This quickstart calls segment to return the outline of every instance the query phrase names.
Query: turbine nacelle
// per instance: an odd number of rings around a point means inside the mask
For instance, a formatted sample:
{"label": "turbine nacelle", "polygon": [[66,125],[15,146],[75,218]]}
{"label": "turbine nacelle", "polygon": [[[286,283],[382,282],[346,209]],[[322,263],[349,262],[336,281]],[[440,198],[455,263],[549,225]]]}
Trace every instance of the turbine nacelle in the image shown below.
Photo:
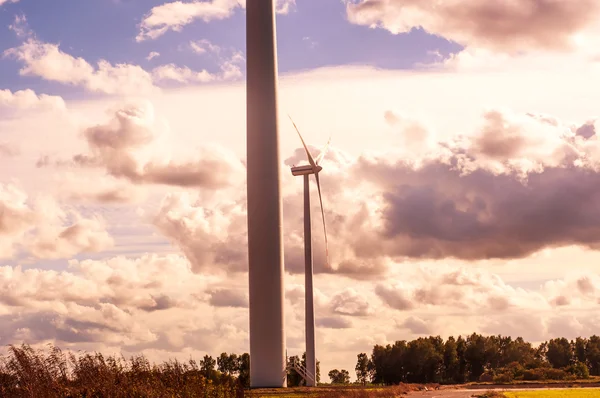
{"label": "turbine nacelle", "polygon": [[[306,175],[315,174],[315,169],[310,165],[306,165],[304,166],[296,166],[291,168],[291,171],[294,176]],[[320,172],[322,170],[322,166],[318,165],[316,167],[316,173]]]}
{"label": "turbine nacelle", "polygon": [[328,245],[327,232],[323,204],[322,200],[319,173],[322,169],[322,168],[319,164],[323,158],[331,141],[329,139],[325,147],[321,152],[317,159],[315,160],[309,150],[299,130],[289,114],[288,115],[301,141],[307,156],[309,164],[304,166],[292,167],[291,171],[294,176],[307,175],[314,174],[316,181],[320,204],[323,224],[326,254],[326,265],[329,266]]}

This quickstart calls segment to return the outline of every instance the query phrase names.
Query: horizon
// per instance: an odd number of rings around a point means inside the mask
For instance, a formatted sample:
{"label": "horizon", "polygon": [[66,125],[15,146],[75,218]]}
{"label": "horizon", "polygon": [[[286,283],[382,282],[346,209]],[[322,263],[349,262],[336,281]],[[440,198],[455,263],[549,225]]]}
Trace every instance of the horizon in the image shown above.
{"label": "horizon", "polygon": [[[357,353],[370,353],[374,345],[427,336],[506,335],[536,344],[557,337],[588,337],[600,331],[600,273],[600,152],[597,104],[600,96],[591,83],[600,76],[600,24],[600,1],[590,0],[588,9],[563,0],[552,4],[532,0],[520,5],[504,0],[491,7],[484,0],[444,1],[439,7],[395,1],[355,0],[277,0],[280,150],[284,232],[286,348],[290,356],[304,353],[303,184],[289,169],[306,163],[306,156],[287,114],[291,115],[315,158],[331,136],[320,174],[331,266],[327,266],[316,184],[311,181],[316,351],[323,379],[331,369],[348,369],[353,380]],[[0,202],[0,323],[0,345],[53,343],[63,349],[146,355],[152,361],[248,352],[248,297],[245,152],[245,8],[235,0],[185,1],[98,0],[84,4],[61,1],[39,5],[30,0],[0,0]]]}

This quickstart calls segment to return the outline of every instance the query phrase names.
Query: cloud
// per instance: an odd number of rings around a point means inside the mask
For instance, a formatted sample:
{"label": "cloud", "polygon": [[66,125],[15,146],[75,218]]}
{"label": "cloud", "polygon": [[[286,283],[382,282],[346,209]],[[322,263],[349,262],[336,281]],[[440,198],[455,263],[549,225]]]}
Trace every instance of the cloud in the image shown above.
{"label": "cloud", "polygon": [[70,216],[51,199],[40,197],[32,206],[26,194],[13,185],[0,185],[0,235],[2,239],[0,246],[0,258],[11,258],[17,249],[24,250],[38,259],[46,259],[67,258],[82,252],[100,252],[112,246],[114,242],[111,236],[106,232],[104,222],[99,218],[84,218],[71,209]]}
{"label": "cloud", "polygon": [[0,0],[0,6],[5,5],[3,4],[15,3],[19,1],[20,0]]}
{"label": "cloud", "polygon": [[[27,37],[32,35],[32,31],[29,29],[25,15],[21,14],[22,15],[16,15],[13,24],[9,25],[9,29],[13,31],[16,35],[16,36],[20,38]],[[2,4],[0,1],[0,5]]]}
{"label": "cloud", "polygon": [[77,220],[68,227],[48,227],[38,228],[37,236],[31,241],[26,244],[32,254],[38,258],[67,258],[82,252],[100,252],[110,247],[114,244],[114,240],[105,229],[104,223],[98,218],[92,219],[81,219]]}
{"label": "cloud", "polygon": [[[160,151],[162,160],[149,160],[141,163],[136,156],[156,140],[154,108],[150,102],[128,103],[116,111],[111,121],[106,124],[97,125],[86,129],[83,133],[91,153],[74,155],[70,161],[55,161],[53,165],[62,166],[67,165],[85,168],[104,168],[109,175],[117,179],[123,179],[135,184],[157,184],[188,187],[204,187],[210,189],[220,189],[231,185],[243,172],[243,167],[240,161],[227,151],[215,146],[205,146],[198,151],[199,159],[185,162],[177,162],[166,159],[164,150]],[[43,158],[38,163],[39,168],[52,164],[51,160]]]}
{"label": "cloud", "polygon": [[172,63],[155,68],[152,73],[155,81],[174,81],[180,83],[204,83],[235,80],[243,76],[240,66],[246,62],[242,52],[234,49],[226,49],[214,44],[212,44],[209,40],[190,41],[190,47],[195,54],[210,54],[216,57],[220,70],[218,73],[212,73],[204,69],[200,71],[194,71],[187,67],[180,67]]}
{"label": "cloud", "polygon": [[[165,256],[147,255],[136,259],[117,257],[102,261],[70,261],[69,271],[58,271],[0,266],[0,301],[2,328],[0,338],[6,344],[26,342],[35,345],[52,342],[64,348],[136,352],[168,351],[170,356],[185,355],[191,348],[215,355],[227,349],[242,352],[248,333],[239,329],[247,327],[247,316],[243,310],[231,309],[224,318],[206,301],[200,301],[195,297],[215,281],[209,277],[192,274],[188,262],[180,256]],[[226,342],[221,340],[225,335],[232,340]]]}
{"label": "cloud", "polygon": [[58,110],[63,110],[67,108],[64,101],[61,97],[44,94],[39,95],[30,89],[20,90],[12,93],[9,89],[5,89],[0,91],[0,112],[4,108],[9,109],[22,110],[35,109]]}
{"label": "cloud", "polygon": [[169,30],[180,31],[185,26],[199,19],[205,22],[209,22],[213,20],[221,20],[230,17],[233,13],[234,9],[240,5],[238,0],[213,0],[211,1],[197,1],[186,3],[179,1],[172,2],[153,7],[144,17],[139,27],[140,31],[136,38],[138,42],[150,39],[155,39],[161,36]]}
{"label": "cloud", "polygon": [[382,225],[369,230],[379,230],[379,239],[372,239],[370,233],[364,230],[355,235],[360,243],[372,245],[373,252],[400,258],[443,258],[452,257],[468,260],[496,258],[522,258],[547,247],[557,247],[577,244],[596,249],[600,238],[594,220],[600,217],[596,204],[598,180],[597,140],[575,136],[576,126],[538,115],[515,115],[498,111],[487,111],[483,116],[482,126],[472,135],[444,142],[417,161],[407,160],[392,152],[359,157],[350,170],[359,180],[371,182],[373,198],[382,200],[379,214],[364,225]]}
{"label": "cloud", "polygon": [[76,58],[60,50],[58,44],[44,43],[34,38],[30,38],[19,46],[6,50],[4,56],[12,57],[26,64],[19,72],[24,76],[37,76],[46,80],[85,87],[88,91],[109,94],[136,93],[140,95],[150,93],[155,90],[152,81],[152,76],[138,65],[120,64],[113,65],[105,60],[98,61],[96,68],[80,57]]}
{"label": "cloud", "polygon": [[[246,3],[245,0],[209,0],[205,1],[194,1],[186,3],[179,1],[172,2],[153,7],[144,17],[139,26],[140,30],[135,40],[141,42],[147,40],[153,40],[163,35],[170,30],[178,32],[182,30],[184,26],[191,24],[197,20],[201,20],[206,23],[216,20],[222,20],[231,17],[237,7],[245,8]],[[295,5],[295,0],[277,0],[276,4],[276,12],[282,14],[288,14]]]}
{"label": "cloud", "polygon": [[181,83],[195,82],[198,83],[206,83],[214,81],[218,78],[206,70],[205,69],[199,72],[196,72],[187,67],[178,67],[174,64],[166,64],[152,70],[154,80],[159,81],[172,80]]}
{"label": "cloud", "polygon": [[210,293],[210,297],[209,302],[212,306],[217,307],[229,307],[248,308],[248,298],[246,294],[242,292],[237,290],[225,289],[219,289]]}
{"label": "cloud", "polygon": [[357,316],[365,316],[373,314],[373,309],[366,299],[359,293],[355,290],[351,288],[348,288],[332,297],[330,303],[331,309],[334,313],[342,315]]}
{"label": "cloud", "polygon": [[221,47],[212,43],[206,39],[201,39],[203,40],[190,41],[190,47],[192,51],[198,54],[203,54],[210,53],[219,54],[221,51]]}
{"label": "cloud", "polygon": [[163,235],[167,237],[181,249],[189,260],[194,272],[247,272],[247,226],[244,205],[240,202],[225,200],[213,207],[204,207],[200,201],[195,199],[186,193],[173,194],[166,196],[153,220],[155,225]]}
{"label": "cloud", "polygon": [[402,322],[399,326],[403,327],[407,329],[412,333],[418,335],[426,335],[431,334],[433,329],[429,323],[422,319],[418,317],[411,316],[407,318],[404,322]]}
{"label": "cloud", "polygon": [[0,157],[13,157],[17,156],[20,152],[18,148],[13,144],[9,143],[4,143],[0,142]]}
{"label": "cloud", "polygon": [[160,56],[160,53],[155,51],[153,51],[149,53],[149,55],[145,58],[149,61],[155,58]]}
{"label": "cloud", "polygon": [[534,49],[563,50],[576,48],[579,35],[588,33],[600,14],[600,1],[591,0],[575,3],[567,1],[529,0],[516,2],[509,0],[501,0],[494,2],[477,0],[466,3],[458,0],[452,0],[436,3],[407,0],[359,0],[346,3],[347,18],[350,22],[361,25],[384,28],[395,34],[405,33],[417,28],[421,28],[430,33],[467,46],[515,53]]}
{"label": "cloud", "polygon": [[351,320],[339,316],[335,317],[331,317],[320,317],[316,319],[316,326],[325,328],[334,329],[347,329],[352,328],[353,324]]}
{"label": "cloud", "polygon": [[415,306],[411,299],[406,297],[401,288],[395,287],[396,288],[380,284],[375,287],[375,293],[388,305],[392,308],[399,310],[409,310],[414,308]]}

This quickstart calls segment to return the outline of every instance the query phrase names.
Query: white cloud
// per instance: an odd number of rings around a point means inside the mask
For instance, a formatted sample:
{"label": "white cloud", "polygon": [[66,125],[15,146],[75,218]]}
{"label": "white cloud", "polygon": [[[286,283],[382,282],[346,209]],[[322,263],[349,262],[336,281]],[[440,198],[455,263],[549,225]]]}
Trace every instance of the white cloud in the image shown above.
{"label": "white cloud", "polygon": [[76,212],[71,210],[71,217],[51,198],[39,197],[32,206],[27,195],[13,185],[0,185],[0,234],[2,238],[0,245],[0,258],[6,259],[15,255],[17,249],[25,251],[39,259],[66,258],[82,252],[100,252],[112,246],[114,242],[111,236],[107,232],[101,218],[83,218]]}
{"label": "white cloud", "polygon": [[190,41],[190,46],[193,51],[198,54],[213,53],[217,54],[221,52],[221,47],[212,43],[206,39],[195,41]]}
{"label": "white cloud", "polygon": [[[238,7],[245,8],[246,3],[245,0],[210,0],[200,1],[196,0],[191,2],[186,3],[179,1],[172,2],[153,7],[144,17],[139,26],[140,30],[135,40],[139,42],[156,39],[170,30],[178,32],[182,30],[184,26],[188,25],[197,20],[201,20],[206,23],[215,20],[221,20],[231,17]],[[276,12],[282,14],[288,14],[295,6],[295,0],[277,0],[276,5]]]}
{"label": "white cloud", "polygon": [[145,58],[149,61],[155,58],[160,56],[160,53],[155,51],[153,51],[149,53],[149,55]]}
{"label": "white cloud", "polygon": [[33,35],[30,29],[29,29],[25,15],[16,15],[13,24],[9,25],[9,29],[15,33],[17,37],[21,38]]}
{"label": "white cloud", "polygon": [[22,76],[37,76],[47,80],[54,81],[66,84],[81,85],[90,91],[111,94],[136,93],[140,95],[151,93],[154,89],[151,75],[139,66],[128,64],[119,64],[113,65],[105,60],[99,60],[96,68],[82,58],[77,58],[61,51],[58,45],[40,42],[36,39],[30,38],[18,47],[12,48],[4,52],[5,56],[12,57],[21,61],[26,65],[19,71]]}
{"label": "white cloud", "polygon": [[181,83],[206,83],[211,82],[217,79],[217,77],[206,70],[196,72],[187,67],[179,67],[174,64],[168,64],[155,68],[152,72],[154,80],[159,81],[171,80]]}
{"label": "white cloud", "polygon": [[5,4],[11,3],[15,3],[19,1],[20,0],[0,0],[0,6],[4,5]]}
{"label": "white cloud", "polygon": [[416,28],[421,28],[432,34],[438,35],[466,46],[485,48],[512,53],[534,49],[564,50],[578,47],[582,42],[581,37],[594,33],[592,29],[600,14],[600,3],[596,0],[585,0],[581,2],[526,0],[517,2],[510,0],[499,0],[492,3],[484,0],[475,0],[467,3],[457,0],[450,0],[437,3],[397,0],[359,0],[347,2],[347,15],[350,22],[371,27],[381,27],[395,34],[408,32]]}
{"label": "white cloud", "polygon": [[161,36],[169,30],[180,31],[184,26],[189,24],[198,19],[208,22],[227,18],[231,16],[235,8],[239,6],[238,0],[212,0],[210,1],[197,1],[186,3],[179,1],[168,3],[153,7],[143,19],[140,25],[140,31],[136,39],[139,42],[149,39],[155,39]]}
{"label": "white cloud", "polygon": [[9,89],[5,89],[0,91],[0,108],[12,108],[22,110],[41,108],[52,110],[63,110],[67,108],[64,101],[60,96],[53,96],[44,94],[38,95],[31,89],[20,90],[12,93]]}

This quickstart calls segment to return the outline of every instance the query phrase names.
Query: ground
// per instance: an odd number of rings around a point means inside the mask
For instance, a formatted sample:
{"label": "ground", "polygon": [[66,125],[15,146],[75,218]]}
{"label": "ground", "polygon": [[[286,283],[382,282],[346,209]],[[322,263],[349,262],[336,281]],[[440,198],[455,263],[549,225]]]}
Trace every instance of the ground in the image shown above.
{"label": "ground", "polygon": [[304,396],[317,397],[362,398],[379,397],[384,398],[401,397],[414,398],[418,397],[441,398],[469,398],[481,396],[488,391],[495,391],[503,393],[506,398],[585,398],[600,397],[600,388],[583,388],[577,387],[568,389],[560,388],[538,388],[526,390],[515,386],[506,386],[489,390],[478,388],[466,388],[444,387],[438,390],[432,389],[427,391],[419,390],[420,386],[414,385],[402,385],[393,387],[378,388],[374,387],[329,387],[307,388],[269,389],[253,390],[246,396],[256,398],[262,397],[293,398]]}

